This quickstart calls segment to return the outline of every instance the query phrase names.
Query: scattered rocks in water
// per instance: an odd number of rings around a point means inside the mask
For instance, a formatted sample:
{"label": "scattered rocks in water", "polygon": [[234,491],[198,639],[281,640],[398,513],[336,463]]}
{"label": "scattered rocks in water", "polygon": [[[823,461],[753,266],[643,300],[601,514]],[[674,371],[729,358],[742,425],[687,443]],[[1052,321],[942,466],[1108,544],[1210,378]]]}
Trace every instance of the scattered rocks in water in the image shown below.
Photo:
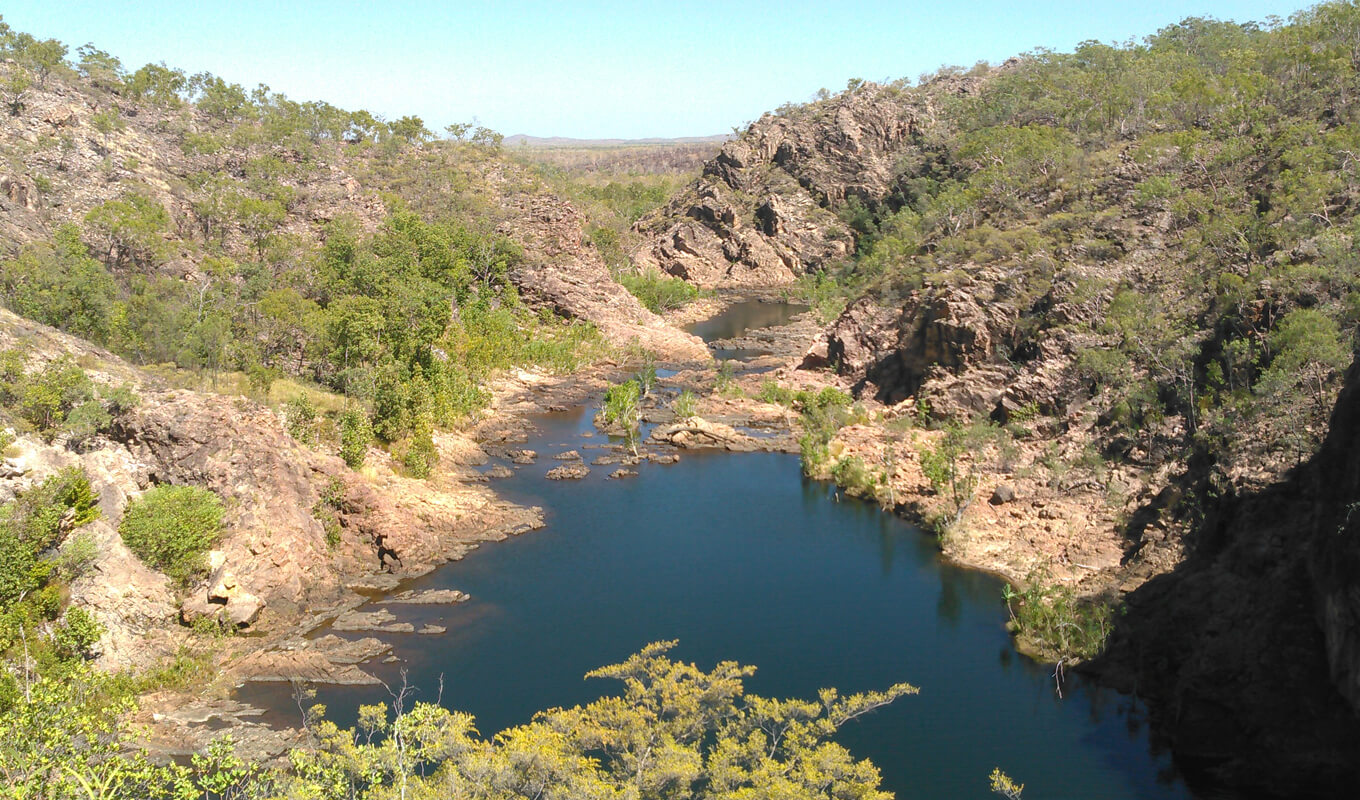
{"label": "scattered rocks in water", "polygon": [[632,466],[641,462],[642,458],[626,454],[616,454],[614,455],[604,455],[593,459],[591,463],[598,466],[617,464],[627,466]]}
{"label": "scattered rocks in water", "polygon": [[400,661],[401,659],[394,655],[391,655],[384,659],[383,658],[383,663],[395,663]]}
{"label": "scattered rocks in water", "polygon": [[1013,488],[1005,484],[1000,484],[994,490],[989,501],[993,505],[1000,505],[1011,502],[1016,498],[1015,492]]}
{"label": "scattered rocks in water", "polygon": [[639,473],[637,471],[624,468],[617,469],[608,476],[611,479],[619,479],[637,476]]}
{"label": "scattered rocks in water", "polygon": [[414,624],[397,622],[395,616],[385,609],[372,612],[365,612],[353,611],[343,614],[336,619],[332,625],[333,629],[339,631],[367,631],[397,633],[410,633],[415,631]]}
{"label": "scattered rocks in water", "polygon": [[683,420],[656,428],[650,436],[651,441],[670,445],[684,449],[722,449],[730,451],[750,451],[762,449],[762,443],[753,437],[738,431],[730,425],[693,416]]}
{"label": "scattered rocks in water", "polygon": [[508,451],[507,455],[513,463],[517,464],[526,465],[535,463],[537,456],[537,452],[529,449],[516,449]]}
{"label": "scattered rocks in water", "polygon": [[582,456],[578,451],[573,449],[554,455],[553,458],[560,461],[581,460]]}
{"label": "scattered rocks in water", "polygon": [[448,629],[444,626],[430,624],[426,624],[419,629],[416,633],[423,635],[436,635],[445,633]]}
{"label": "scattered rocks in water", "polygon": [[579,480],[584,478],[589,474],[590,469],[582,463],[574,463],[557,467],[547,472],[546,477],[551,480]]}
{"label": "scattered rocks in water", "polygon": [[680,459],[679,454],[669,453],[649,453],[646,458],[653,463],[660,464],[670,464],[677,463]]}
{"label": "scattered rocks in water", "polygon": [[443,605],[460,603],[469,599],[469,595],[459,590],[445,589],[434,589],[419,591],[411,590],[382,600],[379,604]]}
{"label": "scattered rocks in water", "polygon": [[503,465],[498,464],[487,470],[482,474],[489,479],[503,479],[513,477],[514,471]]}

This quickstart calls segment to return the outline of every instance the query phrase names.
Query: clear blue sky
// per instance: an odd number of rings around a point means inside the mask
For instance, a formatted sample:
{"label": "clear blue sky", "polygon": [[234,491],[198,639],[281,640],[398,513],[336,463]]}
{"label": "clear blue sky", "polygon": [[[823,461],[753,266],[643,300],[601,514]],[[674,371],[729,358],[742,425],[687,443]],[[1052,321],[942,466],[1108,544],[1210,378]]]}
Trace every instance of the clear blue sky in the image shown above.
{"label": "clear blue sky", "polygon": [[320,100],[393,118],[416,113],[434,130],[475,117],[500,132],[585,137],[685,136],[724,133],[787,101],[805,101],[820,87],[842,89],[849,78],[912,78],[943,65],[995,61],[1039,46],[1066,50],[1082,40],[1123,41],[1192,15],[1244,21],[1287,15],[1312,4],[1295,0],[1165,0],[1032,3],[1019,0],[981,0],[958,4],[910,2],[669,2],[570,2],[398,0],[385,4],[347,0],[241,0],[229,3],[170,1],[9,0],[0,11],[13,28],[62,40],[73,48],[89,41],[121,58],[130,69],[157,60],[193,72],[206,70],[251,87],[262,82],[299,100]]}

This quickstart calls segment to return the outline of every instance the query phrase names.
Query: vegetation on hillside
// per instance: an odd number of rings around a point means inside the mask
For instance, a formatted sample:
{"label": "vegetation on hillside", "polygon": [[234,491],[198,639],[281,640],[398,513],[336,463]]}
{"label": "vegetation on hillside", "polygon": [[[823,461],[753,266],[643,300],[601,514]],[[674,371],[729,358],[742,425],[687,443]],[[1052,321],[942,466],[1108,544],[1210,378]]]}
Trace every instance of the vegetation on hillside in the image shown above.
{"label": "vegetation on hillside", "polygon": [[[1324,429],[1340,369],[1351,360],[1360,312],[1360,104],[1360,5],[1336,1],[1258,25],[1192,18],[1125,45],[1085,42],[1069,53],[1037,50],[998,67],[947,68],[913,85],[855,86],[848,91],[931,98],[937,112],[903,153],[891,194],[879,199],[851,198],[837,210],[858,237],[854,259],[805,282],[804,290],[819,306],[835,311],[835,298],[870,294],[889,304],[911,292],[966,291],[1012,320],[999,335],[999,356],[1020,369],[1046,352],[1071,354],[1067,376],[1100,407],[1106,456],[1152,464],[1194,450],[1226,465],[1292,464],[1314,448]],[[828,100],[780,110],[790,116],[822,114]],[[954,92],[960,81],[974,81],[975,90]],[[1044,406],[1042,413],[1062,417],[1062,408]]]}
{"label": "vegetation on hillside", "polygon": [[[129,73],[114,57],[88,46],[73,54],[57,42],[42,42],[0,26],[0,56],[14,60],[2,68],[10,87],[27,86],[11,95],[10,114],[20,119],[38,87],[63,83],[103,108],[93,121],[109,154],[133,115],[154,120],[150,132],[177,141],[184,155],[183,174],[171,175],[173,194],[184,203],[173,215],[149,185],[108,165],[122,192],[0,261],[0,300],[17,313],[101,344],[139,364],[170,364],[208,374],[242,373],[263,397],[276,377],[299,379],[347,397],[348,407],[330,412],[345,423],[347,458],[358,464],[356,434],[368,427],[380,443],[394,445],[413,475],[430,473],[433,427],[454,425],[487,402],[483,381],[493,370],[524,364],[569,371],[600,352],[590,327],[531,312],[520,303],[506,273],[525,257],[517,244],[495,230],[500,219],[487,200],[482,170],[497,159],[498,135],[481,128],[454,126],[449,140],[437,142],[416,116],[385,122],[364,111],[348,112],[320,102],[296,102],[263,86],[249,90],[208,74],[190,75],[156,64]],[[377,219],[327,208],[324,224],[304,221],[320,200],[309,194],[335,161],[387,193]],[[52,154],[25,167],[45,186],[60,184],[69,167],[54,140]]]}

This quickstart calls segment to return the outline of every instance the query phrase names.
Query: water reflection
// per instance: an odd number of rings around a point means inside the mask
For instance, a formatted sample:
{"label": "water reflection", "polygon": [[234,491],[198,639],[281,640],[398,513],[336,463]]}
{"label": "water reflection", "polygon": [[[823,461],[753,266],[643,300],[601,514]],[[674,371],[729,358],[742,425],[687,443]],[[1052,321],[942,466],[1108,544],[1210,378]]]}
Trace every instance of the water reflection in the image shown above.
{"label": "water reflection", "polygon": [[[674,466],[643,465],[634,479],[606,480],[609,469],[598,467],[582,482],[546,481],[552,453],[580,442],[594,410],[575,410],[541,419],[541,435],[524,445],[541,453],[540,463],[523,467],[497,487],[517,501],[544,506],[549,525],[541,531],[482,548],[417,582],[411,588],[458,588],[473,599],[454,607],[387,607],[404,620],[450,626],[445,637],[394,636],[399,663],[371,665],[383,680],[399,680],[402,667],[430,699],[443,676],[445,704],[474,713],[485,735],[528,720],[538,708],[585,703],[616,686],[580,678],[588,670],[626,657],[651,640],[678,638],[677,657],[707,666],[728,658],[760,667],[748,689],[767,696],[813,697],[825,686],[852,693],[907,680],[923,690],[846,728],[841,743],[880,766],[886,788],[908,798],[987,797],[986,775],[999,765],[1027,784],[1026,797],[1183,798],[1189,795],[1179,782],[1163,780],[1168,759],[1153,754],[1123,699],[1070,679],[1062,700],[1054,693],[1051,669],[1015,654],[1003,625],[1006,618],[997,579],[941,564],[934,539],[867,503],[839,499],[826,485],[800,479],[798,457],[777,453],[687,454]],[[318,698],[340,724],[352,724],[356,705],[384,699],[382,687],[323,689]],[[279,721],[296,724],[293,702],[277,686],[250,690],[249,699],[272,702]]]}

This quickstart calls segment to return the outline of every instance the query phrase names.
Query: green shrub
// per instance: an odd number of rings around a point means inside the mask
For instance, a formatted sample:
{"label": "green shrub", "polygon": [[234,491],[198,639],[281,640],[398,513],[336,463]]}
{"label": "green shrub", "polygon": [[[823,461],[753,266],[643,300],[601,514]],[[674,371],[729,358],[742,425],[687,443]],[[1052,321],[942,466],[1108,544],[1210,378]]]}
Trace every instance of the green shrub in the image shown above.
{"label": "green shrub", "polygon": [[296,395],[287,402],[285,410],[286,423],[289,434],[298,442],[308,445],[315,445],[317,441],[316,429],[317,415],[316,409],[309,396],[304,393]]}
{"label": "green shrub", "polygon": [[1026,575],[1022,591],[1017,594],[1008,584],[1003,594],[1012,619],[1011,626],[1024,641],[1047,657],[1066,661],[1092,658],[1103,650],[1111,628],[1112,607],[1097,601],[1079,599],[1071,587],[1055,585],[1047,569],[1039,566]]}
{"label": "green shrub", "polygon": [[351,469],[358,469],[364,462],[368,448],[373,440],[373,431],[367,415],[359,409],[348,409],[340,414],[340,456]]}
{"label": "green shrub", "polygon": [[768,380],[763,382],[756,398],[763,402],[792,407],[796,397],[794,391],[786,387],[782,387],[776,381]]}
{"label": "green shrub", "polygon": [[223,511],[220,500],[212,492],[198,487],[162,485],[149,490],[139,499],[130,503],[119,528],[123,541],[144,563],[163,572],[183,586],[206,571],[205,555],[221,536]]}
{"label": "green shrub", "polygon": [[653,312],[660,313],[682,307],[698,297],[699,291],[696,287],[681,279],[665,276],[655,269],[649,269],[636,273],[619,275],[618,282],[641,301],[643,305]]}
{"label": "green shrub", "polygon": [[94,616],[83,608],[75,607],[67,610],[60,624],[53,629],[53,642],[59,655],[66,658],[84,658],[89,656],[94,646],[104,634],[103,627]]}
{"label": "green shrub", "polygon": [[630,447],[636,455],[640,418],[639,405],[641,390],[637,381],[631,380],[610,387],[605,393],[603,406],[601,412],[606,425],[616,425],[622,429]]}
{"label": "green shrub", "polygon": [[322,525],[327,545],[334,550],[341,542],[341,528],[338,513],[342,508],[345,489],[343,482],[338,479],[332,479],[312,509],[312,516]]}
{"label": "green shrub", "polygon": [[697,399],[693,392],[689,390],[683,390],[672,403],[672,410],[677,419],[686,419],[697,415]]}
{"label": "green shrub", "polygon": [[63,426],[73,409],[93,399],[93,384],[84,371],[68,356],[50,362],[41,370],[22,379],[18,393],[19,413],[41,432],[49,436],[55,435]]}
{"label": "green shrub", "polygon": [[7,603],[47,585],[54,571],[52,562],[40,558],[41,554],[60,543],[62,518],[70,512],[72,526],[87,524],[98,516],[97,499],[83,471],[74,466],[59,472],[0,508],[0,604]]}

